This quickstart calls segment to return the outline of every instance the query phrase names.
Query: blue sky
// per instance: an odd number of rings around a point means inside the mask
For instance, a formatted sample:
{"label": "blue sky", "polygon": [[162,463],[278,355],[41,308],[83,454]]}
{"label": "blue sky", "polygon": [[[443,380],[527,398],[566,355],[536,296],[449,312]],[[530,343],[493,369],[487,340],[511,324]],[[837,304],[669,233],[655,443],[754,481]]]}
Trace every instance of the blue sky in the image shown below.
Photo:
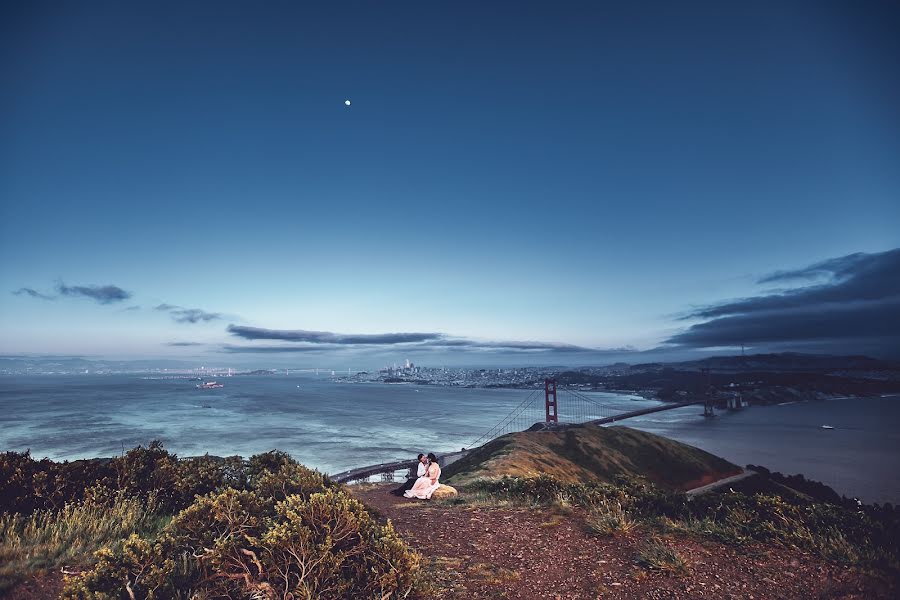
{"label": "blue sky", "polygon": [[[753,339],[752,348],[874,352],[900,346],[890,328],[858,338],[837,322],[852,307],[854,323],[898,314],[893,283],[900,244],[900,10],[890,2],[632,3],[396,3],[94,2],[85,3],[7,2],[0,11],[0,218],[0,352],[250,360],[378,363],[409,355],[431,362],[603,362],[600,349],[700,351],[733,338]],[[735,301],[788,296],[821,315],[791,339],[753,335],[780,315],[750,310]],[[234,327],[282,332],[313,331],[339,334],[434,333],[473,344],[338,343],[301,335],[241,336]],[[844,295],[818,306],[814,287],[850,291],[870,270],[880,285],[877,298]],[[98,286],[114,286],[128,296],[104,297]],[[713,305],[736,310],[711,316],[699,309]],[[785,270],[803,274],[794,278],[770,277]],[[717,328],[728,335],[698,335]]]}

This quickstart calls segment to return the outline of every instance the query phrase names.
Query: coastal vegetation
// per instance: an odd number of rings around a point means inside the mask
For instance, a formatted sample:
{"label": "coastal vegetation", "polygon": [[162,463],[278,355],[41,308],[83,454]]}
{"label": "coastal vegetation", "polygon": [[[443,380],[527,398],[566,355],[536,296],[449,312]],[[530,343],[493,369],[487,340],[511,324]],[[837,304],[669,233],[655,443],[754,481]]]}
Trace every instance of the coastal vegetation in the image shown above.
{"label": "coastal vegetation", "polygon": [[156,442],[109,460],[81,461],[77,464],[33,460],[28,453],[6,452],[0,459],[0,534],[1,591],[11,589],[19,579],[39,572],[64,568],[67,574],[62,598],[92,600],[232,597],[357,598],[397,598],[419,593],[419,558],[388,524],[378,523],[363,505],[319,473],[301,465],[283,453],[275,451],[251,457],[248,461],[208,457],[180,460]]}

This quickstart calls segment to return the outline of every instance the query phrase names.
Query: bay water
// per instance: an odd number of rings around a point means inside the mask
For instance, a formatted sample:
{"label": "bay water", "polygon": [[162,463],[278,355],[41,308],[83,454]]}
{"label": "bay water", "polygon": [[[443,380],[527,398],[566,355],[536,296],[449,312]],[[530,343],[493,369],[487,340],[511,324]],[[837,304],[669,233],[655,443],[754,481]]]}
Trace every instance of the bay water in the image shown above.
{"label": "bay water", "polygon": [[[222,377],[223,389],[196,390],[194,380],[149,378],[136,375],[84,375],[0,376],[0,451],[30,449],[34,457],[58,460],[114,456],[130,448],[157,439],[177,455],[250,455],[273,449],[285,451],[304,464],[330,474],[354,467],[408,458],[420,452],[457,450],[470,444],[503,419],[533,392],[529,390],[460,388],[422,385],[362,384],[333,382],[328,379],[287,375]],[[622,423],[693,445],[741,465],[759,464],[786,474],[800,473],[831,486],[840,493],[867,501],[900,503],[900,396],[834,400],[754,407],[708,419],[701,416],[702,407],[686,407],[630,419]],[[582,393],[612,411],[627,411],[657,405],[656,401],[623,394]],[[566,418],[565,397],[560,395],[560,414]]]}

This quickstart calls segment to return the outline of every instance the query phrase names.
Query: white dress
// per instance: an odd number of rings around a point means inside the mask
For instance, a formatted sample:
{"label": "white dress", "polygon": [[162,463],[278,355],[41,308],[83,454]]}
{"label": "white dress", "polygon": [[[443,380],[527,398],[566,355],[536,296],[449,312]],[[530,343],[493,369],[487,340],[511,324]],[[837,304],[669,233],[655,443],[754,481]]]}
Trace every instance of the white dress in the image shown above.
{"label": "white dress", "polygon": [[[432,463],[428,468],[425,476],[419,477],[411,489],[404,492],[404,496],[408,498],[430,499],[435,490],[440,486],[439,479],[441,471],[438,464]],[[434,481],[432,484],[432,478]]]}

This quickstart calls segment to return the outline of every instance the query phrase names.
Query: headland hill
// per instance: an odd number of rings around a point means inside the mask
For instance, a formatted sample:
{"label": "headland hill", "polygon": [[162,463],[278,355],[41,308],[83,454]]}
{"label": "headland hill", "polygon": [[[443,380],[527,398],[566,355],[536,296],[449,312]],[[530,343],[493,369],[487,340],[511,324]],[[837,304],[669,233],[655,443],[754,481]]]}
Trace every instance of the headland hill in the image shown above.
{"label": "headland hill", "polygon": [[18,599],[95,599],[314,598],[319,599],[542,598],[895,598],[900,587],[900,512],[890,505],[868,505],[842,497],[822,484],[752,466],[743,468],[692,446],[626,427],[572,426],[505,434],[446,467],[440,480],[448,485],[444,498],[418,502],[388,494],[397,483],[338,484],[275,450],[247,458],[177,457],[158,443],[132,449],[114,458],[56,462],[13,451],[0,455],[0,595]]}

